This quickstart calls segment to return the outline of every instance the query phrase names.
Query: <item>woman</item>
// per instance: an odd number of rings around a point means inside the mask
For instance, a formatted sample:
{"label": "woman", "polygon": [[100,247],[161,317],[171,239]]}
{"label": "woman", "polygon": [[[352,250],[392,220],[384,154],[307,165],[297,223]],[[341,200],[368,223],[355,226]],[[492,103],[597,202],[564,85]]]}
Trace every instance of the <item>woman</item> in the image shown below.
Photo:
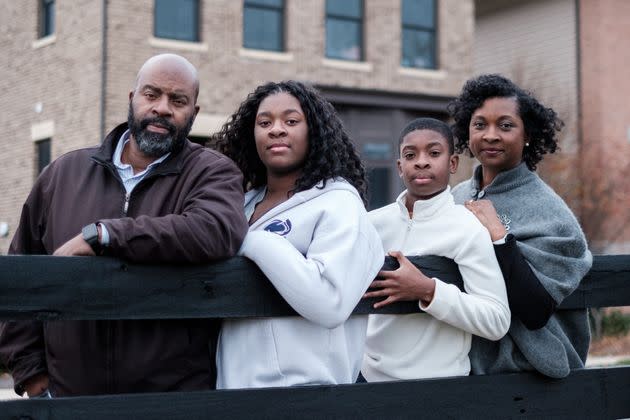
{"label": "woman", "polygon": [[459,97],[449,104],[449,110],[454,120],[453,130],[457,140],[456,149],[460,153],[466,150],[482,164],[475,169],[473,178],[456,186],[453,190],[455,201],[466,205],[488,229],[495,246],[495,252],[505,278],[512,317],[509,333],[497,343],[475,337],[470,354],[473,374],[481,374],[535,370],[547,376],[558,378],[567,376],[571,369],[583,367],[587,355],[590,337],[586,310],[556,310],[557,306],[578,287],[581,280],[591,267],[592,259],[583,233],[575,217],[560,197],[534,173],[544,154],[557,150],[557,135],[563,124],[553,109],[544,107],[538,100],[506,78],[498,75],[483,75],[466,82]]}
{"label": "woman", "polygon": [[383,263],[384,255],[377,233],[368,220],[364,205],[366,185],[364,168],[333,107],[316,90],[294,81],[264,84],[249,95],[236,112],[213,139],[220,150],[234,160],[244,174],[245,212],[250,224],[249,232],[239,253],[255,262],[285,299],[301,317],[226,320],[223,324],[217,356],[218,377],[217,388],[232,388],[351,383],[356,380],[362,359],[367,317],[349,317]]}

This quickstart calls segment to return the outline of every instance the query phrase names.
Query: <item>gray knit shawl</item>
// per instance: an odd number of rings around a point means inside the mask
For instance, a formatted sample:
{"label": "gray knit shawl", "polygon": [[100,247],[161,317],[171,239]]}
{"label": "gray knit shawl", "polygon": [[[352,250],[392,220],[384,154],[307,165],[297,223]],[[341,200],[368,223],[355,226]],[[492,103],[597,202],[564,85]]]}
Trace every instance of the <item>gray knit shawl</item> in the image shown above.
{"label": "gray knit shawl", "polygon": [[[579,224],[572,212],[560,197],[522,162],[517,168],[500,173],[486,189],[480,190],[481,166],[477,167],[472,178],[457,185],[452,191],[456,203],[461,204],[470,199],[489,199],[493,204],[502,222],[514,236],[521,252],[542,284],[558,305],[575,290],[592,265],[592,257]],[[521,322],[513,316],[508,334],[497,343],[474,336],[470,354],[472,374],[502,373],[535,370],[550,377],[559,378],[567,376],[571,369],[584,367],[590,340],[587,310],[558,310],[543,328],[529,331]]]}

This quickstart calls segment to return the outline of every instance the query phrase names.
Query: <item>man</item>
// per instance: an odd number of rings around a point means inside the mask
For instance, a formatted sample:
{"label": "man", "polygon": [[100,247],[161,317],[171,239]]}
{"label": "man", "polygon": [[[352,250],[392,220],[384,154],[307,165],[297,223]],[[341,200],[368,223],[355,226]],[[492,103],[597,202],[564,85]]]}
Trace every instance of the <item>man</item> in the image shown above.
{"label": "man", "polygon": [[[243,212],[242,176],[232,161],[219,153],[189,142],[187,137],[199,108],[196,103],[199,90],[197,71],[185,58],[176,55],[165,54],[152,57],[141,68],[129,97],[128,123],[120,125],[108,134],[100,147],[78,150],[62,156],[44,170],[23,207],[20,223],[9,250],[11,254],[96,255],[116,256],[134,262],[199,263],[235,255],[248,229]],[[211,349],[216,349],[217,324],[207,320],[124,320],[110,321],[5,322],[0,324],[0,360],[12,371],[17,394],[63,396],[206,389],[214,387],[216,375]]]}

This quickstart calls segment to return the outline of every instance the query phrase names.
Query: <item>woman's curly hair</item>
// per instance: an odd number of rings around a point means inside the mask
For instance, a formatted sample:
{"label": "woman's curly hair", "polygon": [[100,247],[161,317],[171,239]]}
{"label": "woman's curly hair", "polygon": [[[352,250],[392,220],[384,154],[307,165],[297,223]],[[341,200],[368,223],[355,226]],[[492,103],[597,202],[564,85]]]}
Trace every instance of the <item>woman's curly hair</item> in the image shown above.
{"label": "woman's curly hair", "polygon": [[481,107],[486,99],[493,98],[515,98],[517,102],[517,110],[524,124],[525,137],[529,145],[523,149],[523,159],[529,169],[533,171],[546,153],[554,153],[558,148],[558,141],[557,134],[564,125],[553,109],[543,106],[531,93],[520,88],[510,80],[498,74],[489,74],[479,76],[466,82],[459,96],[446,107],[454,120],[452,127],[456,142],[455,149],[458,154],[467,150],[469,155],[473,156],[469,148],[469,128],[473,112]]}
{"label": "woman's curly hair", "polygon": [[219,132],[211,136],[210,144],[235,162],[244,175],[243,187],[246,191],[267,184],[267,171],[256,150],[254,131],[257,112],[260,104],[266,97],[282,92],[290,94],[298,100],[305,115],[308,128],[308,149],[301,175],[297,180],[293,192],[303,191],[311,188],[321,181],[325,182],[329,179],[337,177],[343,178],[356,188],[365,204],[367,187],[365,169],[335,109],[317,90],[300,82],[291,80],[279,82],[269,82],[256,88],[240,105],[238,109],[227,121]]}

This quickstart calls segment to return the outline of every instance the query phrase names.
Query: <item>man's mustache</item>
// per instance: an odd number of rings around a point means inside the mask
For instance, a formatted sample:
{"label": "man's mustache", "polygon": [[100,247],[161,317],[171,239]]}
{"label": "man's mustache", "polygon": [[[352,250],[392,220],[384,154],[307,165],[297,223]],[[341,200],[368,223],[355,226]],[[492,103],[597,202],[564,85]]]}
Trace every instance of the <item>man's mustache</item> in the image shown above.
{"label": "man's mustache", "polygon": [[162,126],[168,130],[170,134],[174,134],[178,129],[173,124],[166,120],[162,118],[158,117],[148,118],[141,120],[140,127],[143,131],[150,124]]}

